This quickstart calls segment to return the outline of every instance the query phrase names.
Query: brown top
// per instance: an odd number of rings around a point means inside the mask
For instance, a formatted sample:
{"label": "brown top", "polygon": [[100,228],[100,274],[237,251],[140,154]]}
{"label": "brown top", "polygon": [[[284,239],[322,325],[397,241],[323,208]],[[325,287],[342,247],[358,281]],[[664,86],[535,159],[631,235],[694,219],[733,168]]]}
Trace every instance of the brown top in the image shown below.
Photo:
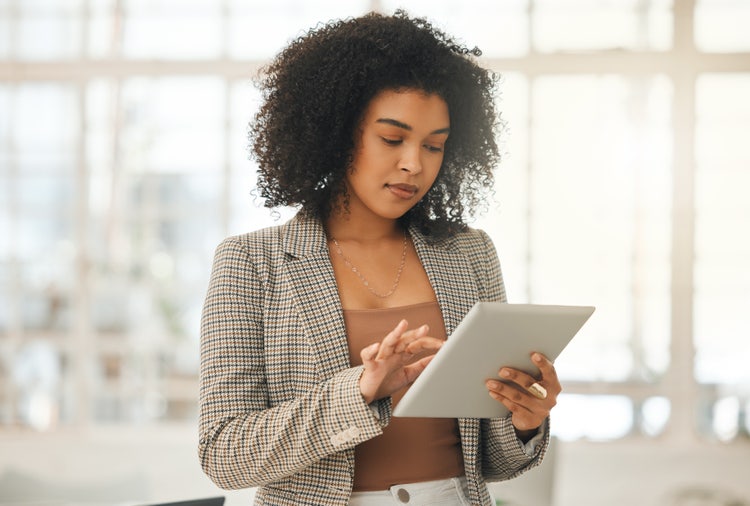
{"label": "brown top", "polygon": [[[403,418],[393,417],[381,435],[355,446],[354,491],[384,490],[396,484],[436,480],[464,475],[463,461],[457,421],[452,418]],[[393,308],[356,310],[343,310],[348,338],[350,361],[353,366],[362,364],[360,352],[364,347],[381,340],[404,318],[409,322],[409,328],[416,328],[427,322],[430,329],[428,335],[445,340],[446,334],[441,313],[437,301]],[[394,408],[408,387],[391,396]]]}

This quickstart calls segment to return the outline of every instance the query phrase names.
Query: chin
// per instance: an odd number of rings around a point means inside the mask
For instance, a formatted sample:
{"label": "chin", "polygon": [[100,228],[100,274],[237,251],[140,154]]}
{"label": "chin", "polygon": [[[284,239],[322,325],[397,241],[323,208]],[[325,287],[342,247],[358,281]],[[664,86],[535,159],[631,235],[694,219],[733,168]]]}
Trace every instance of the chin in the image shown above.
{"label": "chin", "polygon": [[387,210],[379,214],[385,218],[394,220],[398,220],[407,214],[407,213],[415,206],[411,205],[407,207],[401,207]]}

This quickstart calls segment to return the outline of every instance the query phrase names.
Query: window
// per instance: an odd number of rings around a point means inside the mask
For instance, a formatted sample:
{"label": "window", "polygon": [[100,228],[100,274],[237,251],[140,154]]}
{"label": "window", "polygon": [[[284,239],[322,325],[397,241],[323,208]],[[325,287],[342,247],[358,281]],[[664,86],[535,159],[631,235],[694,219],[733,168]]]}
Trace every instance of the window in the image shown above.
{"label": "window", "polygon": [[[730,439],[743,431],[747,434],[748,392],[750,373],[744,363],[744,358],[750,356],[750,345],[746,337],[750,326],[750,271],[746,265],[750,254],[750,235],[745,231],[750,213],[746,192],[750,189],[749,157],[744,146],[750,130],[750,108],[742,98],[750,83],[750,73],[716,74],[707,73],[700,76],[696,85],[696,159],[695,282],[694,287],[695,377],[702,389],[702,400],[711,414],[704,422],[721,439]],[[745,423],[742,427],[743,412]]]}
{"label": "window", "polygon": [[741,0],[697,0],[695,14],[695,42],[698,49],[702,51],[721,53],[737,53],[750,51],[750,35],[744,28],[750,20],[750,4]]}
{"label": "window", "polygon": [[498,170],[495,200],[476,224],[492,235],[501,259],[511,302],[593,304],[598,310],[557,364],[567,390],[556,409],[553,430],[562,439],[611,440],[630,436],[692,438],[696,428],[706,438],[729,442],[750,431],[750,379],[741,360],[747,355],[750,236],[744,231],[750,218],[748,157],[742,148],[750,136],[750,110],[744,98],[750,86],[750,8],[740,0],[647,1],[543,0],[436,2],[353,1],[78,0],[66,2],[8,0],[0,3],[0,246],[0,342],[0,426],[46,430],[90,424],[194,422],[196,415],[199,317],[214,248],[224,236],[270,225],[291,216],[292,209],[273,213],[261,207],[253,190],[255,168],[247,150],[247,125],[260,99],[251,82],[254,73],[289,40],[322,21],[402,6],[483,51],[482,62],[501,74],[499,105],[505,124],[500,140],[504,157]]}

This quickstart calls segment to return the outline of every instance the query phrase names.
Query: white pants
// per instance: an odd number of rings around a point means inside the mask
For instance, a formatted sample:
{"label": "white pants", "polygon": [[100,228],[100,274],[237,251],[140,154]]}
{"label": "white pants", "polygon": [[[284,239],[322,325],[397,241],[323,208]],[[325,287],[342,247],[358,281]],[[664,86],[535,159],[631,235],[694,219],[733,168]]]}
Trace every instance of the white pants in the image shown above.
{"label": "white pants", "polygon": [[373,506],[396,505],[401,506],[405,505],[414,506],[470,506],[469,495],[465,477],[461,477],[434,481],[395,485],[386,490],[378,491],[353,492],[348,506]]}

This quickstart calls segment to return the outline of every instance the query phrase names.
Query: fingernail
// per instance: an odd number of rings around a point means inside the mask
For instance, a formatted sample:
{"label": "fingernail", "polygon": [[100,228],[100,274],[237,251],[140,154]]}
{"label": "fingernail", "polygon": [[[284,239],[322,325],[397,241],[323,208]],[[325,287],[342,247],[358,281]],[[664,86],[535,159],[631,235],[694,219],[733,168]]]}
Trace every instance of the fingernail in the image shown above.
{"label": "fingernail", "polygon": [[535,352],[532,358],[535,362],[540,362],[542,361],[542,357],[540,354],[536,353]]}
{"label": "fingernail", "polygon": [[506,378],[510,376],[510,371],[509,371],[506,369],[502,369],[500,372],[500,376],[506,377]]}

